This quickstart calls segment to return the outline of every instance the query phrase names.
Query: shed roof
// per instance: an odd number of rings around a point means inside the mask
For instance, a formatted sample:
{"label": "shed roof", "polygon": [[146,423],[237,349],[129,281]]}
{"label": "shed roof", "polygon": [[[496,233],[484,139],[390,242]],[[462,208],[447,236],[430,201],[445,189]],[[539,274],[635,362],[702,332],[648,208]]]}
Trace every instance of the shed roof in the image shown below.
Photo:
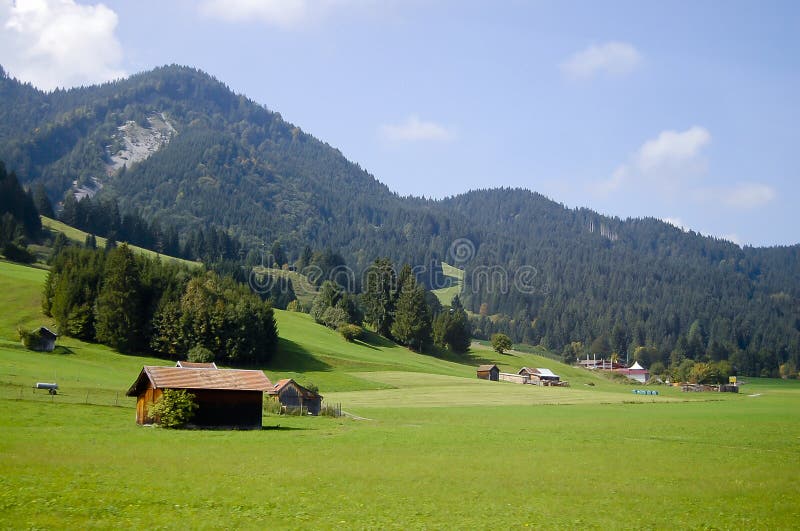
{"label": "shed roof", "polygon": [[490,371],[490,370],[498,368],[496,364],[486,364],[482,365],[479,365],[477,369],[479,371]]}
{"label": "shed roof", "polygon": [[301,385],[292,379],[290,378],[288,379],[280,379],[268,393],[272,395],[278,394],[282,390],[287,386],[292,385],[296,387],[305,398],[309,399],[322,398],[319,394],[312,391]]}
{"label": "shed roof", "polygon": [[199,362],[181,361],[176,362],[176,367],[189,368],[200,368],[219,369],[214,362],[209,363]]}
{"label": "shed roof", "polygon": [[538,375],[542,376],[555,377],[559,377],[549,369],[547,368],[536,368],[535,370]]}
{"label": "shed roof", "polygon": [[251,391],[267,391],[272,388],[272,384],[264,373],[258,370],[244,370],[204,368],[144,366],[137,379],[127,392],[127,396],[137,396],[149,381],[154,388],[185,389],[228,390]]}
{"label": "shed roof", "polygon": [[40,336],[45,337],[49,337],[53,339],[57,338],[59,336],[58,335],[48,328],[44,326],[41,326],[38,330]]}

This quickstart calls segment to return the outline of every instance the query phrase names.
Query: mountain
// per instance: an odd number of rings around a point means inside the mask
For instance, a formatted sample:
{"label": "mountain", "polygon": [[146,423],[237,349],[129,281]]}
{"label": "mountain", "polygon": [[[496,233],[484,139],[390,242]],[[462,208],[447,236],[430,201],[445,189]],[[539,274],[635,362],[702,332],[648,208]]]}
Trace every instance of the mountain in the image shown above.
{"label": "mountain", "polygon": [[61,201],[66,194],[116,198],[121,211],[133,211],[187,234],[192,229],[212,227],[226,231],[252,251],[279,242],[292,262],[307,248],[337,252],[358,273],[379,256],[388,256],[396,263],[419,264],[418,276],[428,287],[440,287],[442,260],[465,270],[463,300],[475,316],[478,335],[503,330],[521,339],[560,350],[576,340],[595,350],[633,354],[637,346],[654,347],[656,361],[678,363],[681,356],[710,360],[731,359],[748,373],[775,372],[782,363],[800,364],[800,247],[750,248],[684,231],[655,219],[616,219],[585,209],[568,209],[535,192],[518,189],[477,190],[439,201],[397,195],[334,148],[314,138],[267,108],[229,90],[223,83],[191,67],[167,66],[102,85],[43,93],[0,72],[0,158],[25,184],[43,183],[52,200]]}

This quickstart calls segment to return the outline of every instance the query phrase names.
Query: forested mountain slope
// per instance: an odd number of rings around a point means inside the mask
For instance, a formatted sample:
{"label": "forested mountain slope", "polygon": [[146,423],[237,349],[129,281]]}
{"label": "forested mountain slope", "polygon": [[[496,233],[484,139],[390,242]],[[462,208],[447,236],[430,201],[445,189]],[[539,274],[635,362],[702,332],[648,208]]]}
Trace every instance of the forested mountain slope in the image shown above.
{"label": "forested mountain slope", "polygon": [[[358,272],[379,256],[427,268],[419,279],[432,287],[438,282],[433,265],[444,260],[466,270],[464,300],[468,309],[487,318],[476,321],[477,332],[509,331],[517,338],[559,349],[577,340],[596,349],[632,354],[638,346],[651,345],[665,363],[673,353],[698,359],[733,358],[750,372],[775,371],[782,362],[797,362],[800,339],[800,246],[753,249],[683,231],[655,219],[619,220],[584,209],[568,209],[534,192],[515,189],[480,190],[439,201],[400,197],[336,150],[199,70],[171,65],[104,85],[45,93],[0,75],[0,158],[25,184],[43,183],[53,201],[75,191],[118,199],[121,211],[136,211],[184,234],[199,227],[223,229],[251,249],[279,242],[293,262],[307,246],[315,250],[332,249]],[[130,132],[147,145],[138,151]]]}

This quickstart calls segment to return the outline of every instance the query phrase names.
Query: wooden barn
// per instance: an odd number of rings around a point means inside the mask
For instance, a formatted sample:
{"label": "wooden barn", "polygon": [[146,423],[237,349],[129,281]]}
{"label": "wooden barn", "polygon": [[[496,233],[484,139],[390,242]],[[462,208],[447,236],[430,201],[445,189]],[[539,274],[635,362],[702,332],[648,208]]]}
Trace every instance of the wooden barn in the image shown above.
{"label": "wooden barn", "polygon": [[156,420],[149,416],[148,409],[163,393],[163,389],[184,389],[195,395],[196,402],[199,406],[191,423],[203,427],[222,427],[258,429],[262,426],[263,393],[274,388],[262,370],[238,370],[211,368],[190,368],[185,366],[171,367],[145,366],[134,383],[127,392],[127,396],[137,396],[136,420],[138,424],[154,424]]}
{"label": "wooden barn", "polygon": [[477,369],[477,378],[494,381],[499,381],[499,375],[500,371],[496,364],[489,365],[480,365]]}
{"label": "wooden barn", "polygon": [[268,393],[280,402],[284,408],[291,409],[305,408],[311,415],[319,415],[323,396],[302,386],[292,379],[280,379]]}
{"label": "wooden barn", "polygon": [[518,375],[525,375],[529,377],[529,383],[537,385],[559,385],[560,377],[547,368],[532,368],[524,367],[518,371]]}

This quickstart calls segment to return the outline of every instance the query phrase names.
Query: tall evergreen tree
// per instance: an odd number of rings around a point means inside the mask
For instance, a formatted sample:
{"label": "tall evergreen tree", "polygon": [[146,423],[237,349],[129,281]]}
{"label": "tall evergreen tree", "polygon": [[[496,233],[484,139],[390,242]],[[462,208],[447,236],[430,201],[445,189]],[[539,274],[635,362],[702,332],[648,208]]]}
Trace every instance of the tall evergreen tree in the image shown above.
{"label": "tall evergreen tree", "polygon": [[417,284],[413,277],[409,277],[405,282],[398,299],[394,319],[391,328],[392,336],[399,342],[416,351],[421,351],[431,338],[431,317],[429,308],[425,301],[425,293],[424,288]]}
{"label": "tall evergreen tree", "polygon": [[366,322],[374,327],[377,332],[386,337],[391,337],[394,309],[394,297],[397,278],[391,261],[387,258],[378,258],[365,273],[365,282],[362,300],[365,311],[364,317]]}
{"label": "tall evergreen tree", "polygon": [[103,283],[98,295],[95,313],[97,340],[124,352],[129,352],[139,347],[142,332],[141,284],[138,265],[132,251],[125,243],[110,252],[106,261]]}

